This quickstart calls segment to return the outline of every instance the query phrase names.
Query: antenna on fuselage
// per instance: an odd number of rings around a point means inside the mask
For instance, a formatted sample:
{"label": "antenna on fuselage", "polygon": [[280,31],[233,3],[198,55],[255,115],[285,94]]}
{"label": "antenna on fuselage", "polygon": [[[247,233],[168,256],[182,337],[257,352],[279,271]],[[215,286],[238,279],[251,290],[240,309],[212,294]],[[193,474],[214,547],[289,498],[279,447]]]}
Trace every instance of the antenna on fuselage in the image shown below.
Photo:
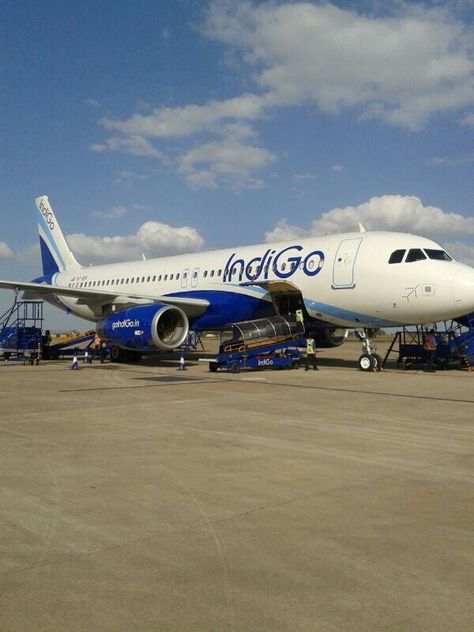
{"label": "antenna on fuselage", "polygon": [[365,233],[366,231],[365,227],[364,226],[361,222],[358,222],[359,232],[361,233]]}

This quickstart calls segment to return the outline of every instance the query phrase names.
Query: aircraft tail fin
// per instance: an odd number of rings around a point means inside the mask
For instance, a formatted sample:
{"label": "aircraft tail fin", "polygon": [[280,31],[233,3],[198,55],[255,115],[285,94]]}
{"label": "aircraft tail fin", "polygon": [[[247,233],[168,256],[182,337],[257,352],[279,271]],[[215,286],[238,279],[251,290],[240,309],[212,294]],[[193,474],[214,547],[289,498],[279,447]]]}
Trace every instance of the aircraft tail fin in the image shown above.
{"label": "aircraft tail fin", "polygon": [[67,270],[82,268],[75,258],[65,238],[51,207],[47,196],[41,196],[35,199],[35,203],[38,210],[38,225],[43,271],[43,275],[50,275]]}

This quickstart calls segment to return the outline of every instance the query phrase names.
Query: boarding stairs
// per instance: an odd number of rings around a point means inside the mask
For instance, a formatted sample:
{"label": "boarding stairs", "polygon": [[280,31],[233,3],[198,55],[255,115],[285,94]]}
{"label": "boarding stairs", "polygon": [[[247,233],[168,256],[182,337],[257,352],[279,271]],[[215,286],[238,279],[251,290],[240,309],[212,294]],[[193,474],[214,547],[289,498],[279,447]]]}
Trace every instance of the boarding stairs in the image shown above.
{"label": "boarding stairs", "polygon": [[39,359],[41,352],[43,317],[43,301],[19,301],[15,298],[14,304],[0,316],[0,358],[7,360],[11,360],[26,359],[27,357]]}

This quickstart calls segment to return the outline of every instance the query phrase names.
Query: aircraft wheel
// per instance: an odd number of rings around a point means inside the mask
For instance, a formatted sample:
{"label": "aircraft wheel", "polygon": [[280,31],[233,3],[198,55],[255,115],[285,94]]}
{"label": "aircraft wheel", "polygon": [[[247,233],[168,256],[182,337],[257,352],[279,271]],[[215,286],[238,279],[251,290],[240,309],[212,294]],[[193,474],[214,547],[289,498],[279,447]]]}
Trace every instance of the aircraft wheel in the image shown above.
{"label": "aircraft wheel", "polygon": [[139,351],[130,350],[126,350],[123,354],[124,356],[124,360],[129,363],[138,363],[141,361],[142,357],[142,353]]}
{"label": "aircraft wheel", "polygon": [[359,358],[359,366],[360,370],[365,371],[371,371],[375,370],[376,365],[373,356],[369,354],[362,354]]}
{"label": "aircraft wheel", "polygon": [[124,351],[119,347],[115,345],[111,346],[110,355],[111,362],[123,362],[124,360]]}
{"label": "aircraft wheel", "polygon": [[375,370],[379,372],[383,371],[383,361],[382,357],[378,354],[374,353],[376,354],[372,354],[372,357],[375,362]]}
{"label": "aircraft wheel", "polygon": [[218,365],[217,362],[210,362],[209,365],[209,371],[213,372],[217,372]]}

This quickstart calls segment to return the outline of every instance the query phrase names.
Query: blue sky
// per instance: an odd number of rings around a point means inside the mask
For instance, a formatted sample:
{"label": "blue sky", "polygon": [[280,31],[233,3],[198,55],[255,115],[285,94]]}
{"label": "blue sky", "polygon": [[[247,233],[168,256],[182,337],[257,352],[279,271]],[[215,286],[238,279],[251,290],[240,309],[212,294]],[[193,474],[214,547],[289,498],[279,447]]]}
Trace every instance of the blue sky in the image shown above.
{"label": "blue sky", "polygon": [[[47,193],[78,260],[86,264],[151,256],[350,230],[361,220],[367,228],[412,231],[437,239],[459,259],[474,265],[474,1],[391,2],[197,2],[190,0],[115,2],[3,2],[1,37],[1,128],[0,278],[29,280],[40,272],[33,199]],[[50,326],[66,328],[70,322],[58,312]],[[1,291],[0,309],[9,303],[11,295]]]}

